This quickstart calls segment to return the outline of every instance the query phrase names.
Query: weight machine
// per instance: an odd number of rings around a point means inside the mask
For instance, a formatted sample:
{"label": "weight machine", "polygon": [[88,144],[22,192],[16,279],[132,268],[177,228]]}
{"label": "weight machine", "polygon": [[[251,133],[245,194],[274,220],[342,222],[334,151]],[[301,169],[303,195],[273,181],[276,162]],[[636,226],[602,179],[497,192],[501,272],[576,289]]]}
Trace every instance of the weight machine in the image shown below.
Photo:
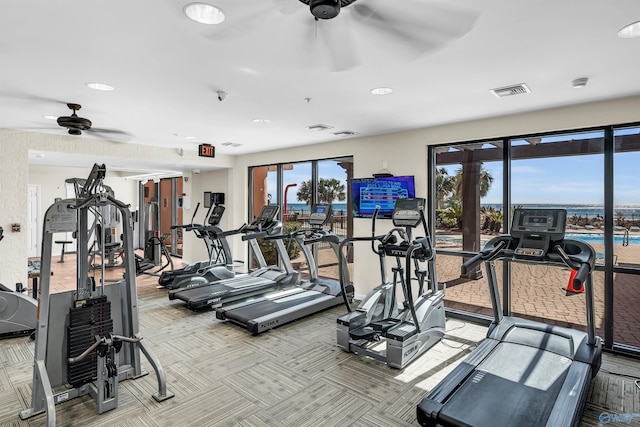
{"label": "weight machine", "polygon": [[[160,402],[174,396],[167,390],[164,370],[139,333],[139,322],[131,214],[127,206],[105,192],[102,183],[106,173],[105,166],[95,164],[78,198],[57,201],[45,212],[41,261],[41,283],[39,291],[40,308],[36,328],[31,406],[19,415],[23,420],[46,411],[47,426],[55,426],[56,414],[55,405],[87,394],[95,398],[98,415],[118,406],[118,382],[138,378],[147,374],[141,367],[141,351],[157,374],[158,390],[152,397]],[[97,286],[95,277],[89,277],[91,237],[90,215],[107,206],[115,208],[123,220],[123,247],[124,279],[108,285],[105,280],[105,261],[102,259],[101,276]],[[78,245],[76,290],[57,293],[50,293],[50,281],[53,233],[72,232],[76,234]]]}

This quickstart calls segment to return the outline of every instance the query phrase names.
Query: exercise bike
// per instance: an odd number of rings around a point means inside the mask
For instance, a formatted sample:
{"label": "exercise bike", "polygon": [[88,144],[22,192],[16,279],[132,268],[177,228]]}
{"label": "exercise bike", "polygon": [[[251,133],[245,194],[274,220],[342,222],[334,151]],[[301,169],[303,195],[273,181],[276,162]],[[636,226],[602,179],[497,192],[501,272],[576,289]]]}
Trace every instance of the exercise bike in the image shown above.
{"label": "exercise bike", "polygon": [[[14,291],[0,283],[0,339],[33,334],[36,328],[37,305],[37,301],[24,293],[25,290],[19,282]],[[0,242],[4,237],[4,230],[0,226]]]}

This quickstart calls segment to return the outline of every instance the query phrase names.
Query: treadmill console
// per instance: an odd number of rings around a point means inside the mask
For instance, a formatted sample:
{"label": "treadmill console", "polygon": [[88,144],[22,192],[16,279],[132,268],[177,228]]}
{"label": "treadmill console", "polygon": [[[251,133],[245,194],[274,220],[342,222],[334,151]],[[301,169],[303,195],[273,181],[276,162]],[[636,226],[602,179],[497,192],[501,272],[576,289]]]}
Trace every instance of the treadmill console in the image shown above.
{"label": "treadmill console", "polygon": [[329,204],[317,204],[312,207],[311,212],[309,218],[309,223],[312,228],[320,228],[328,221],[332,214],[332,206]]}
{"label": "treadmill console", "polygon": [[216,205],[213,209],[208,219],[208,223],[210,226],[214,226],[219,224],[222,218],[223,214],[225,210],[225,207],[221,205]]}
{"label": "treadmill console", "polygon": [[270,225],[274,223],[279,211],[279,206],[275,205],[267,205],[263,207],[255,221],[247,229],[253,229],[262,230],[269,227]]}
{"label": "treadmill console", "polygon": [[564,239],[567,213],[565,209],[544,209],[529,208],[525,209],[515,209],[511,229],[511,237],[519,240],[518,245],[514,252],[515,256],[519,258],[530,258],[535,259],[544,257],[550,248],[553,242],[561,241]]}
{"label": "treadmill console", "polygon": [[421,198],[401,198],[396,200],[395,206],[392,218],[394,226],[399,227],[416,227],[420,224],[422,216],[420,211],[424,211],[425,199]]}

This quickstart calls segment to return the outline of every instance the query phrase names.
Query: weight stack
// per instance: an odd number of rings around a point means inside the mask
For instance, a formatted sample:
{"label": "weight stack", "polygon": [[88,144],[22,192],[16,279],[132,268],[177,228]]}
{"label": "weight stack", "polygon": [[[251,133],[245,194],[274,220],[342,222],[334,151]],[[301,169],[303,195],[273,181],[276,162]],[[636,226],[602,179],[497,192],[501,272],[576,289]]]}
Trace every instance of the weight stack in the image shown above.
{"label": "weight stack", "polygon": [[[100,297],[85,300],[82,306],[71,308],[69,314],[69,323],[67,329],[67,357],[77,357],[96,342],[95,336],[103,337],[113,333],[113,321],[111,317],[111,306],[105,295]],[[74,387],[79,387],[96,379],[97,375],[97,349],[94,349],[88,356],[81,361],[73,363],[67,363],[67,382]]]}

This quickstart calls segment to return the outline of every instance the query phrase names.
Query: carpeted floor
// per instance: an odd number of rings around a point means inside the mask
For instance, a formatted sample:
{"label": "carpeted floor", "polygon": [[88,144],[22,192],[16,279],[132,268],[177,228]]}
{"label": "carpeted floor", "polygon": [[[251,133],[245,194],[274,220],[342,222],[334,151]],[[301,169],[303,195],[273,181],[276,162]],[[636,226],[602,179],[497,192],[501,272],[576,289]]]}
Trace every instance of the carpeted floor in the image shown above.
{"label": "carpeted floor", "polygon": [[[447,320],[447,338],[403,370],[392,369],[379,362],[341,351],[336,345],[336,318],[346,310],[341,306],[281,327],[259,336],[252,336],[242,328],[216,320],[214,312],[195,313],[186,309],[181,301],[169,301],[164,290],[155,288],[155,277],[142,277],[138,279],[140,330],[147,344],[160,360],[167,374],[168,387],[176,396],[160,404],[151,397],[157,387],[154,372],[143,357],[143,367],[152,373],[142,378],[120,382],[118,409],[96,416],[94,401],[86,396],[57,405],[57,425],[62,426],[403,426],[416,426],[416,404],[432,388],[485,336],[486,328],[454,319]],[[640,387],[633,382],[640,374],[640,361],[606,354],[602,370],[592,385],[581,426],[614,425],[640,425]],[[17,414],[30,406],[34,343],[27,337],[0,340],[0,426],[45,425],[45,415],[40,415],[23,422]],[[623,423],[621,418],[600,418],[603,412],[616,415],[631,414],[629,422]]]}

